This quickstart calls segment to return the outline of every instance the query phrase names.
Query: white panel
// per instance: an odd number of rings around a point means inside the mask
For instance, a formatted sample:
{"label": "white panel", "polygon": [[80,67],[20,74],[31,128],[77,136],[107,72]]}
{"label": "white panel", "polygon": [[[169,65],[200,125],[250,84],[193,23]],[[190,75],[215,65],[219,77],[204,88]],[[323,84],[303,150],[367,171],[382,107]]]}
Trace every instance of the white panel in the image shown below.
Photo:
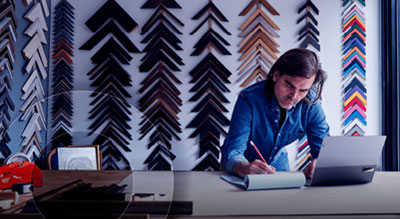
{"label": "white panel", "polygon": [[[203,27],[193,35],[188,34],[200,24],[203,18],[196,20],[190,20],[209,0],[177,0],[183,9],[170,9],[170,11],[186,25],[179,30],[184,34],[178,36],[184,43],[179,45],[185,50],[176,52],[182,58],[185,65],[180,67],[182,71],[175,73],[184,84],[176,86],[183,93],[179,96],[183,101],[182,113],[178,114],[183,132],[180,136],[182,141],[172,141],[173,146],[172,151],[177,157],[174,162],[174,169],[185,170],[193,168],[198,158],[198,138],[194,139],[187,138],[194,131],[185,127],[193,119],[196,114],[190,112],[196,103],[187,102],[192,95],[189,91],[193,84],[189,84],[191,77],[188,72],[202,60],[203,56],[189,56],[194,51],[193,46],[207,30]],[[317,28],[320,32],[319,38],[321,47],[320,57],[322,62],[322,66],[329,76],[322,95],[324,108],[332,135],[341,135],[342,125],[342,109],[341,76],[342,72],[341,43],[341,24],[342,0],[313,0],[321,13],[315,17],[319,22]],[[93,136],[87,136],[89,127],[93,121],[88,119],[90,109],[88,100],[93,100],[89,96],[94,89],[90,84],[87,74],[94,66],[89,60],[105,41],[100,42],[92,51],[77,50],[94,34],[84,24],[99,8],[106,0],[68,0],[75,8],[74,71],[74,91],[73,144],[91,144],[94,139]],[[367,135],[375,135],[380,134],[381,111],[380,106],[380,52],[379,48],[380,12],[379,0],[368,0],[366,5],[367,53],[367,94],[368,98],[367,115]],[[237,46],[241,41],[239,27],[250,14],[244,17],[238,15],[250,1],[236,0],[215,0],[214,2],[230,22],[222,24],[233,34],[228,36],[217,27],[215,28],[232,46],[225,47],[231,52],[233,56],[216,56],[224,65],[231,70],[233,74],[229,79],[232,83],[228,86],[231,92],[225,96],[232,102],[226,106],[230,111],[226,116],[230,119],[234,103],[240,90],[239,86],[241,82],[236,82],[239,77],[236,70],[243,62],[237,61],[241,55]],[[281,0],[267,0],[279,12],[280,17],[267,13],[281,29],[278,33],[280,37],[275,40],[280,44],[280,54],[300,44],[297,42],[298,32],[303,26],[295,24],[300,16],[296,11],[305,1]],[[137,109],[132,109],[133,114],[131,124],[132,128],[131,132],[133,140],[131,144],[132,152],[125,153],[134,169],[140,169],[144,168],[143,162],[151,151],[147,150],[148,136],[139,142],[140,133],[138,132],[141,116]],[[142,25],[149,19],[155,9],[139,9],[146,0],[116,0],[126,10],[140,26],[132,33],[126,34],[141,51],[147,44],[139,43],[145,36],[140,34]],[[138,106],[140,83],[148,74],[138,72],[139,60],[146,54],[130,54],[134,57],[130,66],[122,66],[131,74],[134,86],[126,89],[134,96],[127,100],[134,106]],[[52,0],[51,4],[52,8],[60,1]],[[49,109],[53,105],[49,102]]]}

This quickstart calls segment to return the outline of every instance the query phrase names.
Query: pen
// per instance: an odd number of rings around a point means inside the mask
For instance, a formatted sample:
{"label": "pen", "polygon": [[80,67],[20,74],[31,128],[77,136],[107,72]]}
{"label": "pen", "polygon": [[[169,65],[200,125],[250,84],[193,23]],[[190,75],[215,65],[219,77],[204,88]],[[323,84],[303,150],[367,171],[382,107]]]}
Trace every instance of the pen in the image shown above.
{"label": "pen", "polygon": [[254,141],[250,141],[250,143],[257,153],[263,162],[266,163],[265,159],[263,157],[259,151],[258,149],[253,142]]}

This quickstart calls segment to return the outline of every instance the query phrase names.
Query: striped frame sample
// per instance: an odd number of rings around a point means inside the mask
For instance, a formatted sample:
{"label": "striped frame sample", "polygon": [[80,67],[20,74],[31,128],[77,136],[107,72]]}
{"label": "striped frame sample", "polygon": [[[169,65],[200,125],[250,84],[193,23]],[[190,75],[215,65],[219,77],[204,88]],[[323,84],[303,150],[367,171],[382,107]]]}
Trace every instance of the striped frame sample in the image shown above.
{"label": "striped frame sample", "polygon": [[365,14],[363,10],[365,6],[365,0],[344,0],[343,5],[344,9],[343,14],[342,26],[343,36],[343,73],[342,77],[343,99],[344,103],[343,108],[343,132],[345,136],[357,136],[365,134],[367,124],[366,119],[367,96],[366,95],[366,53],[365,49],[366,45],[366,37]]}

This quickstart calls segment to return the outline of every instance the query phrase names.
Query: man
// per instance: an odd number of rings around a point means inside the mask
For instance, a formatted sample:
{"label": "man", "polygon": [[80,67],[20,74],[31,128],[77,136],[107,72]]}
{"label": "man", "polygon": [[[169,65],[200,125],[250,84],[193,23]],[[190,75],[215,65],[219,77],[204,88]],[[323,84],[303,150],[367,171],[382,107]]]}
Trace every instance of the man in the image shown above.
{"label": "man", "polygon": [[[287,155],[282,148],[302,136],[307,135],[313,160],[311,164],[304,172],[307,178],[312,176],[317,158],[323,138],[329,134],[329,127],[326,122],[324,113],[320,103],[320,98],[326,75],[322,69],[315,53],[306,49],[290,49],[278,59],[271,68],[266,80],[257,83],[247,88],[240,93],[234,108],[228,134],[222,147],[222,163],[227,172],[243,177],[248,174],[270,174],[276,171],[285,171],[289,170]],[[266,162],[261,161],[259,156],[254,148],[250,146],[250,141],[254,142]]]}

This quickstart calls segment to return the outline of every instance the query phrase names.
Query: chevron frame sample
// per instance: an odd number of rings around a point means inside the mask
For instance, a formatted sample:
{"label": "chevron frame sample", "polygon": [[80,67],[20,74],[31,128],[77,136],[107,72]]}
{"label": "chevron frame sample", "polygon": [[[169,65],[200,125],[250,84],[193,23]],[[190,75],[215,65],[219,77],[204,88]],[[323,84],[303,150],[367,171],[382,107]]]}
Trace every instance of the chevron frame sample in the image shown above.
{"label": "chevron frame sample", "polygon": [[150,72],[141,83],[142,86],[139,92],[144,94],[139,100],[139,110],[144,113],[143,119],[140,123],[140,129],[141,139],[150,134],[148,146],[152,151],[143,163],[147,166],[149,170],[172,170],[172,162],[176,157],[172,152],[172,139],[181,140],[178,134],[182,132],[181,126],[177,114],[181,112],[182,100],[178,97],[181,93],[175,84],[183,84],[174,73],[182,70],[178,67],[184,65],[182,59],[174,50],[183,50],[179,45],[182,41],[176,36],[182,34],[179,28],[185,25],[168,9],[170,8],[180,9],[180,5],[174,0],[147,0],[142,7],[143,9],[148,8],[157,8],[154,12],[143,26],[141,34],[146,36],[141,43],[148,43],[143,52],[147,53],[141,60],[142,62],[139,67],[140,72]]}
{"label": "chevron frame sample", "polygon": [[73,106],[72,95],[71,91],[73,90],[73,65],[74,33],[75,8],[66,0],[62,0],[54,7],[53,34],[53,53],[52,58],[53,62],[52,95],[53,96],[52,101],[51,115],[52,123],[51,140],[50,144],[52,149],[61,146],[72,145],[72,126]]}
{"label": "chevron frame sample", "polygon": [[[300,43],[299,48],[306,48],[313,51],[317,53],[321,51],[321,47],[319,43],[319,37],[320,33],[317,29],[318,23],[316,16],[319,15],[319,10],[314,3],[310,0],[305,0],[298,9],[298,13],[300,16],[296,23],[301,27],[298,33],[298,39],[297,39]],[[306,167],[309,162],[311,162],[311,156],[310,152],[309,145],[306,146],[308,147],[298,147],[298,154],[303,156],[296,156],[296,166],[297,170],[301,170]],[[302,146],[306,143],[308,144],[307,135],[299,140]]]}
{"label": "chevron frame sample", "polygon": [[85,24],[95,34],[79,48],[82,50],[90,50],[108,36],[111,36],[91,58],[92,63],[96,65],[87,75],[92,82],[90,86],[96,88],[90,96],[94,99],[89,103],[92,107],[89,113],[89,119],[94,121],[89,127],[90,132],[87,135],[94,135],[96,132],[96,137],[92,144],[98,144],[103,155],[102,168],[108,170],[131,169],[130,163],[121,150],[128,152],[132,150],[127,146],[132,137],[128,130],[132,129],[128,123],[131,119],[131,106],[126,100],[132,96],[127,92],[126,88],[132,86],[132,81],[129,74],[122,66],[130,63],[133,58],[129,53],[136,53],[140,52],[127,36],[125,32],[131,32],[135,30],[138,25],[130,15],[114,0],[108,0],[89,18]]}
{"label": "chevron frame sample", "polygon": [[344,0],[343,3],[342,25],[343,37],[343,46],[342,50],[343,54],[343,73],[342,78],[343,100],[343,134],[347,136],[357,136],[365,134],[367,123],[366,112],[367,108],[366,83],[366,31],[364,7],[365,7],[365,1],[361,0]]}
{"label": "chevron frame sample", "polygon": [[17,39],[16,28],[18,24],[17,19],[15,15],[15,8],[14,4],[12,0],[8,0],[0,2],[0,55],[0,82],[1,86],[0,91],[0,123],[1,121],[0,134],[1,137],[0,142],[0,158],[5,159],[12,153],[8,144],[11,140],[10,136],[8,133],[11,120],[10,111],[14,111],[15,107],[13,102],[10,97],[10,92],[12,88],[12,80],[14,67],[15,57],[14,50],[15,52],[15,44]]}
{"label": "chevron frame sample", "polygon": [[318,22],[314,15],[319,15],[319,10],[312,1],[313,0],[306,0],[304,4],[299,8],[298,13],[299,14],[301,14],[301,17],[297,20],[297,24],[304,23],[306,23],[305,24],[299,32],[299,36],[298,41],[300,42],[300,46],[299,47],[314,50],[312,49],[319,51],[321,50],[318,37],[320,33],[319,32],[316,27],[317,25],[318,27]]}
{"label": "chevron frame sample", "polygon": [[[232,83],[227,79],[232,73],[214,56],[213,52],[223,55],[232,55],[225,47],[230,45],[221,34],[214,30],[214,26],[221,27],[223,22],[228,22],[228,20],[211,0],[209,0],[207,4],[195,15],[191,18],[198,21],[202,17],[206,17],[194,30],[191,34],[195,34],[206,22],[208,25],[208,30],[194,46],[195,50],[191,55],[196,56],[202,55],[206,50],[208,53],[190,73],[193,79],[189,82],[195,84],[189,92],[196,92],[189,101],[198,102],[191,112],[197,113],[193,120],[188,124],[187,128],[195,128],[194,132],[188,137],[195,138],[199,137],[199,145],[200,149],[199,156],[199,160],[192,170],[219,170],[220,164],[220,136],[227,134],[223,127],[229,125],[229,121],[224,114],[229,111],[222,103],[229,103],[228,99],[222,94],[230,91],[226,84]],[[231,34],[222,29],[223,34]],[[205,15],[208,11],[208,16]]]}
{"label": "chevron frame sample", "polygon": [[21,98],[24,102],[19,109],[21,112],[20,121],[28,121],[26,126],[23,131],[22,136],[23,140],[21,144],[23,148],[21,151],[26,154],[33,161],[40,157],[43,150],[42,145],[43,141],[40,133],[47,129],[46,124],[46,117],[43,110],[44,98],[46,95],[42,84],[47,77],[46,67],[48,66],[48,61],[43,48],[47,43],[45,36],[45,34],[48,30],[46,19],[49,15],[49,13],[46,0],[33,2],[29,1],[22,1],[26,5],[30,7],[24,18],[31,23],[23,33],[30,37],[29,41],[22,51],[24,58],[28,61],[25,70],[28,75],[28,78],[22,88],[22,94]]}
{"label": "chevron frame sample", "polygon": [[183,8],[175,1],[177,0],[147,0],[141,8],[146,9],[159,8],[157,7],[162,6],[166,8],[172,8],[179,9]]}
{"label": "chevron frame sample", "polygon": [[242,24],[238,29],[242,31],[239,36],[244,39],[239,44],[239,53],[243,53],[239,59],[242,63],[237,69],[240,76],[236,82],[243,82],[239,85],[242,87],[246,87],[254,83],[265,79],[266,78],[270,68],[275,61],[279,57],[275,54],[279,53],[278,47],[280,46],[275,39],[280,36],[276,31],[281,30],[268,15],[264,10],[266,10],[273,15],[280,15],[266,0],[252,0],[238,16],[245,16],[253,10],[251,14]]}

